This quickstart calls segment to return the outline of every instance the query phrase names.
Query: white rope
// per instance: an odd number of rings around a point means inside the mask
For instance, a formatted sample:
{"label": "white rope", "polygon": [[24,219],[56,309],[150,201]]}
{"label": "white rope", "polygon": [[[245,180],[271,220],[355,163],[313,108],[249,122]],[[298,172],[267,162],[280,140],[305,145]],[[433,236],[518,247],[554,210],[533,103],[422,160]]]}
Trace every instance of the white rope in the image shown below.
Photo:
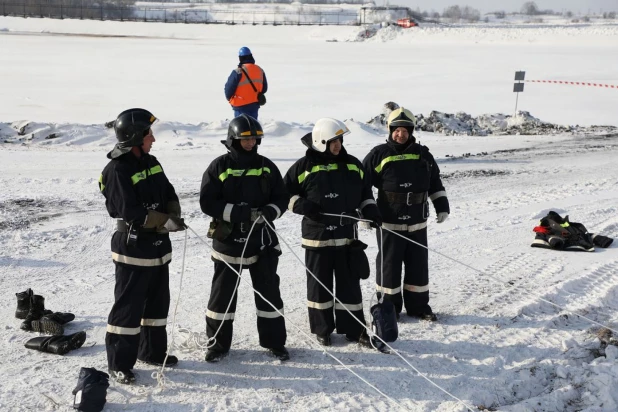
{"label": "white rope", "polygon": [[[382,304],[384,300],[383,281],[384,264],[383,251],[383,234],[382,229],[379,225],[380,243],[380,251],[381,269],[380,273],[381,277],[380,286],[380,296],[378,300],[378,304]],[[371,311],[372,306],[373,308],[373,301],[374,297],[377,297],[377,292],[376,294],[372,294],[372,296],[370,299],[370,316],[372,316]],[[377,350],[381,350],[374,344],[374,339],[370,339],[370,342],[373,348]]]}
{"label": "white rope", "polygon": [[[313,276],[316,281],[330,293],[337,302],[341,304],[344,309],[351,315],[351,317],[365,329],[371,339],[376,338],[379,340],[394,353],[398,356],[411,368],[420,376],[437,388],[466,407],[468,410],[473,411],[472,407],[434,382],[415,367],[396,350],[364,324],[355,316],[347,308],[335,295],[332,291],[331,291],[306,267],[304,263],[284,238],[283,241],[295,257],[307,271],[307,272]],[[266,222],[276,234],[278,234],[270,222]],[[323,215],[337,216],[338,217],[344,215],[338,215],[323,213]],[[361,221],[367,221],[369,220],[352,217],[355,219]],[[345,217],[350,217],[349,215],[345,215]]]}
{"label": "white rope", "polygon": [[[249,284],[252,290],[268,304],[291,325],[308,338],[309,342],[314,345],[318,345],[321,350],[359,379],[402,410],[408,410],[405,407],[395,400],[381,391],[375,386],[369,382],[349,367],[319,344],[315,343],[313,338],[305,332],[288,318],[284,314],[284,313],[271,302],[264,297],[261,293],[254,289],[252,284],[245,278],[245,282]],[[201,237],[193,229],[189,228],[197,237],[200,241],[206,245],[209,250],[212,250],[211,246]],[[240,278],[241,278],[241,274],[232,267],[228,262],[223,262]],[[271,224],[265,219],[266,224],[272,229],[275,234],[277,233]],[[287,242],[283,241],[288,245]]]}
{"label": "white rope", "polygon": [[[206,348],[208,349],[212,347],[216,344],[216,337],[220,331],[225,321],[225,318],[231,306],[237,291],[241,278],[243,266],[243,261],[247,246],[252,233],[255,226],[261,218],[257,218],[253,223],[247,236],[240,258],[240,262],[238,272],[238,278],[235,285],[234,289],[229,301],[225,312],[223,318],[220,323],[219,326],[213,336],[208,339]],[[231,266],[225,262],[230,268]],[[262,237],[263,239],[263,232]]]}
{"label": "white rope", "polygon": [[158,387],[162,389],[164,388],[166,383],[166,379],[164,373],[165,366],[171,350],[173,346],[175,337],[174,330],[176,322],[176,318],[181,294],[182,290],[182,285],[184,276],[188,234],[187,229],[185,229],[184,243],[183,250],[181,272],[179,283],[179,288],[178,295],[176,301],[172,323],[171,338],[167,348],[166,355],[164,359],[163,364],[159,372],[153,372],[151,376],[156,379],[158,383]]}

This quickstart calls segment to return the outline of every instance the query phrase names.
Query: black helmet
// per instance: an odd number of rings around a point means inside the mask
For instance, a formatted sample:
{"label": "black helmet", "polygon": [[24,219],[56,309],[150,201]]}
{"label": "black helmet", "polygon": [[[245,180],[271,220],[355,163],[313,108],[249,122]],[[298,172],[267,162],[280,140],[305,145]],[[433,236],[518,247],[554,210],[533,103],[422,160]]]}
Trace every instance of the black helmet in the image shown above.
{"label": "black helmet", "polygon": [[115,158],[130,151],[133,146],[142,146],[144,138],[148,133],[151,127],[158,119],[150,112],[144,109],[137,108],[133,108],[120,113],[114,123],[115,134],[118,141],[113,150],[109,153],[108,157]]}
{"label": "black helmet", "polygon": [[263,129],[259,122],[251,116],[242,113],[241,115],[233,119],[230,123],[228,129],[228,133],[225,145],[229,148],[231,147],[234,140],[238,140],[254,138],[257,138],[257,144],[259,145],[263,136]]}
{"label": "black helmet", "polygon": [[143,137],[147,135],[151,126],[157,119],[152,113],[144,109],[135,108],[133,109],[126,110],[119,114],[114,124],[114,128],[117,140],[125,144],[131,144],[131,146],[140,146],[143,142]]}

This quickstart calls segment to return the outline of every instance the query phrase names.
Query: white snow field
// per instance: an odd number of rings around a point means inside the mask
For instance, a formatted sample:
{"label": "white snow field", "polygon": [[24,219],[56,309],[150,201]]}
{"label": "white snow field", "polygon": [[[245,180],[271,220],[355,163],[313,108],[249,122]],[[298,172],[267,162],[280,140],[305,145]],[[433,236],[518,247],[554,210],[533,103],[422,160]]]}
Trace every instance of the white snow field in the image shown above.
{"label": "white snow field", "polygon": [[[418,29],[405,32],[386,28],[366,42],[345,42],[358,37],[359,27],[323,27],[213,26],[0,18],[0,319],[0,411],[69,411],[80,366],[107,370],[104,343],[107,314],[113,302],[114,277],[109,244],[115,223],[108,216],[96,183],[116,138],[102,124],[133,105],[149,109],[162,120],[153,127],[157,139],[153,150],[180,196],[186,222],[204,239],[209,221],[197,205],[201,175],[211,160],[225,152],[222,144],[232,111],[224,100],[223,84],[236,63],[237,48],[249,45],[269,78],[268,104],[259,112],[266,134],[259,151],[275,161],[283,173],[305,152],[299,138],[323,115],[344,119],[352,132],[343,143],[359,159],[387,137],[385,131],[365,124],[391,99],[417,113],[465,111],[473,114],[513,112],[512,72],[526,69],[528,78],[582,81],[618,85],[618,30],[617,26]],[[363,349],[337,336],[328,351],[351,370],[342,367],[310,338],[306,311],[305,270],[292,253],[303,255],[300,245],[300,217],[287,212],[276,224],[281,238],[293,246],[285,249],[279,265],[291,360],[281,364],[259,347],[253,298],[249,284],[241,282],[231,354],[218,364],[206,364],[203,351],[185,340],[189,334],[176,332],[175,339],[191,349],[175,349],[180,365],[165,372],[167,384],[161,389],[151,375],[157,369],[138,363],[136,386],[110,385],[105,411],[293,410],[456,411],[475,410],[526,411],[618,411],[618,347],[602,348],[596,334],[601,324],[618,331],[618,252],[616,244],[593,253],[559,252],[530,247],[538,220],[551,209],[584,224],[592,232],[618,238],[618,135],[498,136],[445,136],[421,132],[416,134],[438,160],[451,205],[451,217],[439,226],[432,215],[429,226],[431,304],[440,320],[433,324],[402,316],[399,339],[391,345],[406,359]],[[618,90],[528,83],[518,106],[547,121],[564,124],[617,125]],[[205,331],[204,315],[213,271],[208,248],[189,232],[182,290],[180,286],[184,234],[175,233],[171,277],[172,303],[167,331],[181,327],[197,334]],[[65,334],[86,330],[86,345],[62,357],[24,349],[23,342],[37,335],[21,331],[15,315],[15,294],[29,287],[46,298],[46,308],[76,313]],[[373,266],[377,248],[373,232],[360,231]],[[375,285],[373,277],[362,282],[366,317]],[[175,302],[179,298],[176,326],[172,324]]]}

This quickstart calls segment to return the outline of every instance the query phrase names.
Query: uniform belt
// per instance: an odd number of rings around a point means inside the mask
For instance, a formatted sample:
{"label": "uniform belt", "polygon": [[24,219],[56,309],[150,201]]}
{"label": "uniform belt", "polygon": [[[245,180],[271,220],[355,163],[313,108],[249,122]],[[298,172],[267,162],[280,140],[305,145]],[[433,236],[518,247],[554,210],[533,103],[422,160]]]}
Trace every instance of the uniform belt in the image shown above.
{"label": "uniform belt", "polygon": [[383,191],[384,195],[386,199],[389,203],[397,203],[409,205],[421,204],[427,201],[428,196],[427,192],[423,192],[415,193],[414,192],[402,193]]}
{"label": "uniform belt", "polygon": [[[125,222],[124,220],[117,220],[117,231],[120,232],[124,233],[128,232],[129,228],[130,225]],[[154,228],[141,228],[140,226],[139,231],[142,233],[156,233],[156,229]]]}

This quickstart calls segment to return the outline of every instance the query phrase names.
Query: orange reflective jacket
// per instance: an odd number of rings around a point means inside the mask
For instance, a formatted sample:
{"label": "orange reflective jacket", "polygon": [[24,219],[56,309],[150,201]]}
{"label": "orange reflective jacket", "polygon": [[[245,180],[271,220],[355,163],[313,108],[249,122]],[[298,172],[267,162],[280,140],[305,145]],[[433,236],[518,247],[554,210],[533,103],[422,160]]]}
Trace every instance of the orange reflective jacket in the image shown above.
{"label": "orange reflective jacket", "polygon": [[257,93],[263,90],[263,79],[264,77],[262,69],[257,65],[253,64],[243,64],[244,70],[248,75],[258,92],[254,91],[244,72],[240,68],[235,69],[242,74],[234,95],[229,101],[230,104],[236,107],[258,102]]}

